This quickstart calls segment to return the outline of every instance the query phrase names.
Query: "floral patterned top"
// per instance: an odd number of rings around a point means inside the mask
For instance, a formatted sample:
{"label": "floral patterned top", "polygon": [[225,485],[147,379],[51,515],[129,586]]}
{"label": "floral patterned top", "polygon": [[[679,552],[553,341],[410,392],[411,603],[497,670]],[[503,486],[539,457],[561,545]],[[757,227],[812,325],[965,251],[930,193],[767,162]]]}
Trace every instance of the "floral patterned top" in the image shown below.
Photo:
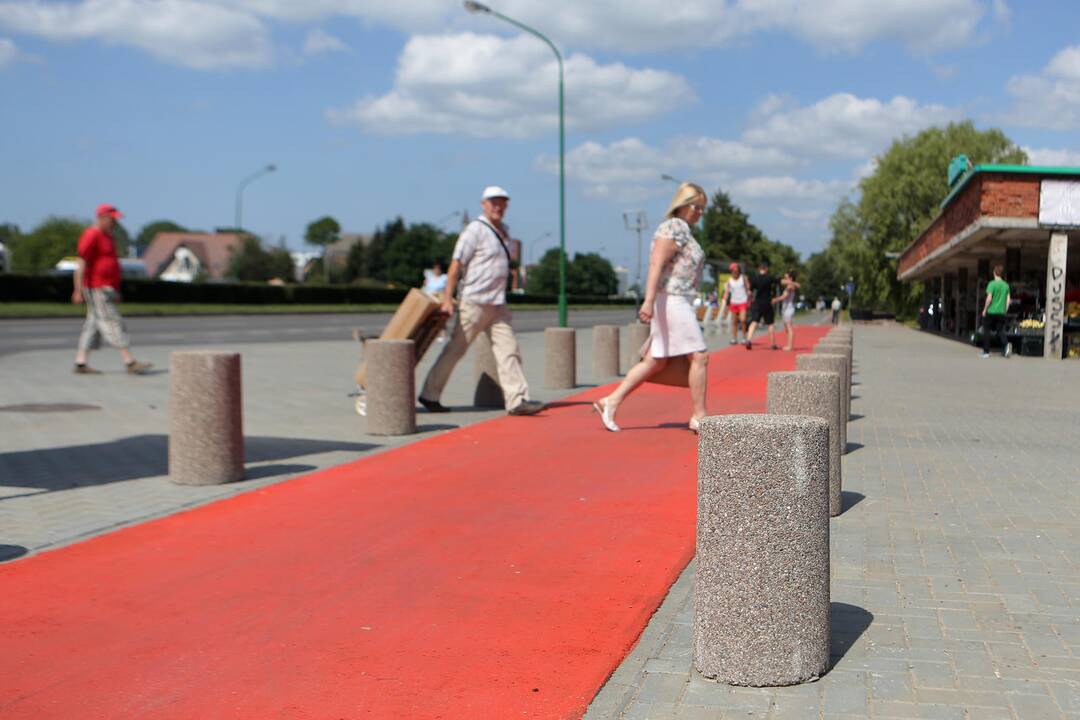
{"label": "floral patterned top", "polygon": [[705,253],[693,236],[687,221],[673,216],[661,223],[654,234],[653,246],[657,238],[669,238],[675,241],[677,250],[661,270],[658,291],[672,295],[695,296],[703,278]]}

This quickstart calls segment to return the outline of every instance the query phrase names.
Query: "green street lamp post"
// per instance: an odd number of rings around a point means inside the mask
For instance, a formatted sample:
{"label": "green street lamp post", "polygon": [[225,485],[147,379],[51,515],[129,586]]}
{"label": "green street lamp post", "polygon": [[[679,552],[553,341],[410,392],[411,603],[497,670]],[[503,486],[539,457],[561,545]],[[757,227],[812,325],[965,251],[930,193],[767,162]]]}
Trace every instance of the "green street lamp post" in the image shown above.
{"label": "green street lamp post", "polygon": [[564,109],[564,74],[563,59],[561,53],[551,40],[535,29],[504,15],[481,3],[466,0],[463,5],[468,12],[487,14],[502,20],[540,39],[553,51],[557,59],[559,72],[559,179],[560,213],[559,294],[558,298],[559,318],[559,326],[567,327],[566,268],[565,235],[565,132]]}
{"label": "green street lamp post", "polygon": [[235,228],[236,232],[242,232],[242,193],[246,186],[259,177],[276,170],[276,165],[271,163],[267,165],[243,180],[239,185],[236,192],[235,213]]}

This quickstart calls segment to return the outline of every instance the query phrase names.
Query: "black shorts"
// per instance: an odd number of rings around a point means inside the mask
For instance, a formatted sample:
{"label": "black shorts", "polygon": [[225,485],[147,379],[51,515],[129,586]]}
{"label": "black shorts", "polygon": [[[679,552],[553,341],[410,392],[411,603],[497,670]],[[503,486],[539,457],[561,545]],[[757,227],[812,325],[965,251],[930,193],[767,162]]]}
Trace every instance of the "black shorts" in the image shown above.
{"label": "black shorts", "polygon": [[758,305],[756,304],[752,306],[748,318],[748,322],[752,322],[760,324],[773,325],[775,320],[774,306],[770,303],[766,305]]}

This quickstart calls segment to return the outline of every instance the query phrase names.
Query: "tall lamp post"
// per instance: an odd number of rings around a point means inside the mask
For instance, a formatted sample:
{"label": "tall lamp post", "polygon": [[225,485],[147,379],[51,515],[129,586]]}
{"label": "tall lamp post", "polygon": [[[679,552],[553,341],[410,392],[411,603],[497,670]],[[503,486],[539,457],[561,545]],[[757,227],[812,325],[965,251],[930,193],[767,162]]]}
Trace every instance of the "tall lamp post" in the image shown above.
{"label": "tall lamp post", "polygon": [[262,175],[276,171],[276,165],[271,163],[244,179],[237,188],[235,206],[235,228],[237,232],[242,232],[242,193],[246,186]]}
{"label": "tall lamp post", "polygon": [[550,39],[535,29],[502,14],[483,4],[469,0],[465,0],[464,7],[468,12],[487,14],[502,20],[536,37],[549,46],[556,56],[559,72],[559,178],[560,212],[559,293],[558,297],[559,323],[561,327],[567,327],[566,272],[565,233],[565,162],[564,81],[563,58],[558,49]]}

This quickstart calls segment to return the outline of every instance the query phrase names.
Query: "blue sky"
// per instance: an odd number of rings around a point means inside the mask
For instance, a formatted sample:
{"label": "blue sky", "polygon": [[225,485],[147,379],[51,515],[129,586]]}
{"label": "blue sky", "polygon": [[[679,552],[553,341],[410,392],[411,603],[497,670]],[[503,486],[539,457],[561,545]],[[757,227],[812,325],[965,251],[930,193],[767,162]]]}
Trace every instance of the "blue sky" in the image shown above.
{"label": "blue sky", "polygon": [[[233,224],[235,189],[241,180],[271,161],[280,169],[253,182],[244,193],[244,225],[266,237],[301,250],[304,226],[316,217],[331,214],[349,231],[368,232],[392,217],[454,225],[454,211],[476,212],[483,185],[502,184],[513,194],[508,221],[534,257],[558,241],[556,73],[551,52],[540,42],[491,17],[466,14],[459,3],[439,0],[87,0],[47,2],[0,0],[0,158],[0,219],[28,230],[50,214],[87,217],[98,202],[116,203],[133,233],[149,220],[169,219],[200,230]],[[675,186],[659,178],[664,173],[726,190],[769,235],[807,254],[824,247],[828,216],[894,138],[952,120],[971,119],[981,128],[1000,127],[1039,164],[1080,164],[1080,5],[1073,0],[1021,2],[1002,0],[685,0],[673,4],[652,0],[505,0],[494,7],[548,33],[567,57],[567,250],[601,252],[619,264],[634,266],[635,236],[623,228],[622,211],[642,207],[654,227]]]}

